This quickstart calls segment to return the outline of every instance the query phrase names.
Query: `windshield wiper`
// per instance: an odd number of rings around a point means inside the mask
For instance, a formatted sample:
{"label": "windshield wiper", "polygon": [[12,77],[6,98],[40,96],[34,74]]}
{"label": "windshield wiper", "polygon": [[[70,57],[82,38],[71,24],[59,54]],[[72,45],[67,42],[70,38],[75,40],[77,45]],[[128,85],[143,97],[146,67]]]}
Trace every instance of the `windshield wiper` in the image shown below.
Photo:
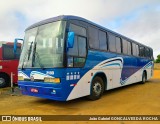
{"label": "windshield wiper", "polygon": [[22,62],[23,62],[22,66],[22,70],[23,70],[25,59],[26,61],[27,54],[28,56],[28,60],[29,60],[31,53],[32,49],[33,41],[32,41],[29,47],[29,48],[25,54],[24,58]]}
{"label": "windshield wiper", "polygon": [[[34,55],[33,53],[33,61],[31,62],[34,62],[34,64],[31,65],[34,65],[35,63],[35,60],[37,60],[39,65],[40,65],[41,69],[45,70],[43,69],[45,69],[43,63],[42,65],[41,60],[39,56],[38,52],[36,52],[36,47],[37,43],[36,41],[34,47],[33,51]],[[35,59],[36,58],[38,59]]]}
{"label": "windshield wiper", "polygon": [[30,45],[30,47],[28,51],[28,61],[29,59],[31,54],[33,42],[33,40]]}

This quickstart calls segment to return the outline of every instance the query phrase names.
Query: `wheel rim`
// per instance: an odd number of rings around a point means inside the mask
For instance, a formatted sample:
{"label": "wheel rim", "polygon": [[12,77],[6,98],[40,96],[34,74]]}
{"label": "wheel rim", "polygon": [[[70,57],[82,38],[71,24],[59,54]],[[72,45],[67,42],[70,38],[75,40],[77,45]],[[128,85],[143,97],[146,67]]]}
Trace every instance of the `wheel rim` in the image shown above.
{"label": "wheel rim", "polygon": [[102,88],[101,84],[98,82],[96,82],[93,87],[93,90],[96,96],[99,96],[101,94]]}
{"label": "wheel rim", "polygon": [[6,81],[2,78],[0,78],[0,84],[6,83],[4,82]]}

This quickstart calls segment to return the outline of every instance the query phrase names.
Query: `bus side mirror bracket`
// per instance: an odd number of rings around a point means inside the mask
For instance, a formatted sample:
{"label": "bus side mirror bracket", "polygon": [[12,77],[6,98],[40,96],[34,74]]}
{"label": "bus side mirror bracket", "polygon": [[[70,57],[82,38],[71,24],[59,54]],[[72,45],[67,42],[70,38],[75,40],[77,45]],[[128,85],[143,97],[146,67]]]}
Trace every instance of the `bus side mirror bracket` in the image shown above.
{"label": "bus side mirror bracket", "polygon": [[24,41],[25,40],[18,38],[17,37],[14,41],[14,47],[13,51],[15,55],[17,51],[17,41],[21,40],[23,43]]}
{"label": "bus side mirror bracket", "polygon": [[68,32],[67,47],[68,48],[73,48],[74,42],[75,33],[73,32]]}

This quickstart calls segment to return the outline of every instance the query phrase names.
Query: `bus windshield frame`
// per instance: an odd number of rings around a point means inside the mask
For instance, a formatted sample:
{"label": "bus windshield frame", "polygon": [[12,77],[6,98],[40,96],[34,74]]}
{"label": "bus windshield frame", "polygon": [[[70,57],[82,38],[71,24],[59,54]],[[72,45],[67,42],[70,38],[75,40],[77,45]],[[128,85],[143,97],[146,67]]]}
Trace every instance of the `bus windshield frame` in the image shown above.
{"label": "bus windshield frame", "polygon": [[19,67],[20,68],[47,68],[60,67],[64,67],[63,63],[64,59],[64,48],[66,24],[66,21],[56,21],[54,22],[53,22],[38,26],[39,27],[35,27],[26,31],[25,34],[24,44],[20,58]]}

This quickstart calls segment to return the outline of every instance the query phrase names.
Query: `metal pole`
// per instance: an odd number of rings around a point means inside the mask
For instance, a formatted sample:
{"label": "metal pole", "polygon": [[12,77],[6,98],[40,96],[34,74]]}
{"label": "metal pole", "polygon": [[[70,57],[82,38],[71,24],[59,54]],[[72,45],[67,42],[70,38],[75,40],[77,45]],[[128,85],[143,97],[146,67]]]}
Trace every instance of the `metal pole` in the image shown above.
{"label": "metal pole", "polygon": [[13,80],[13,75],[14,75],[11,71],[11,92],[14,93]]}

